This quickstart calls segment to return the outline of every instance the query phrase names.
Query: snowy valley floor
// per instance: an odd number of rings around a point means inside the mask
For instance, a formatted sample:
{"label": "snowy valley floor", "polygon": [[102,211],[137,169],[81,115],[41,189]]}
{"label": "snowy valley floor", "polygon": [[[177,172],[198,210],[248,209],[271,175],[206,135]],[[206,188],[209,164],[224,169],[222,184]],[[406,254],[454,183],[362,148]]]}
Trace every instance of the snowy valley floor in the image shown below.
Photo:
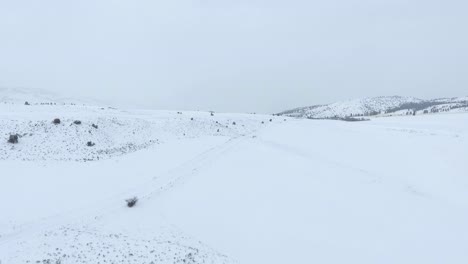
{"label": "snowy valley floor", "polygon": [[[93,133],[93,140],[109,148],[95,153],[80,147],[91,132],[77,129],[71,134],[68,124],[55,131],[53,126],[38,129],[15,148],[2,142],[0,148],[6,156],[0,157],[0,264],[33,263],[148,263],[240,263],[244,264],[275,263],[468,263],[468,114],[455,114],[378,118],[368,122],[348,122],[288,119],[259,115],[211,114],[198,112],[180,114],[156,111],[120,112],[116,110],[96,110],[82,109],[78,118],[100,123],[99,134]],[[0,120],[11,127],[27,129],[38,127],[28,119],[28,114],[15,109],[14,114],[2,113]],[[43,125],[52,115],[45,110],[35,111],[33,121]],[[115,145],[141,147],[117,154],[107,151]],[[135,208],[127,209],[124,199],[137,195],[140,199]],[[48,142],[49,137],[40,133],[58,133],[59,142]],[[73,147],[72,159],[68,157],[61,144]],[[35,137],[45,140],[45,146],[35,146]],[[128,130],[137,117],[138,131]],[[65,118],[74,119],[77,111],[70,110]],[[134,133],[152,141],[139,139],[132,143]],[[95,159],[87,162],[78,162],[80,156]],[[78,136],[81,141],[75,145],[68,142]]]}

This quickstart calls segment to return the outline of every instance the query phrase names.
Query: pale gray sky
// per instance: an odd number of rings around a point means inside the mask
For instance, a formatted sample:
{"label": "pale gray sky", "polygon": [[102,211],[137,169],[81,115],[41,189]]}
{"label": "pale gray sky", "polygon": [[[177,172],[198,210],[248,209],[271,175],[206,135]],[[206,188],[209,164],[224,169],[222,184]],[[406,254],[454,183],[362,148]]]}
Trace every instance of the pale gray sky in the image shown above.
{"label": "pale gray sky", "polygon": [[290,108],[352,98],[383,95],[407,95],[425,98],[468,95],[468,1],[462,0],[244,0],[82,0],[73,1],[54,0],[0,0],[0,86],[42,88],[72,96],[85,96],[114,101],[119,104],[166,109],[183,109],[252,112],[276,112]]}

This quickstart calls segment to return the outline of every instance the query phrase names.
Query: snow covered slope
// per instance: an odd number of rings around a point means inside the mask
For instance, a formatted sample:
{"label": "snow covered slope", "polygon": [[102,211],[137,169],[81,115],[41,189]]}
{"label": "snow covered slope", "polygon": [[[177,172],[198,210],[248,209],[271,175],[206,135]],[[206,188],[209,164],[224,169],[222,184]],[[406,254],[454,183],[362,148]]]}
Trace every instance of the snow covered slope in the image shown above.
{"label": "snow covered slope", "polygon": [[154,201],[154,207],[163,208],[163,214],[182,229],[218,248],[243,263],[435,263],[466,263],[468,259],[466,247],[468,240],[468,163],[466,159],[468,152],[468,114],[436,115],[380,118],[367,122],[356,123],[302,119],[275,124],[257,133],[256,137],[245,141],[235,149],[224,155],[212,166],[201,171],[183,186],[171,190],[162,200]]}
{"label": "snow covered slope", "polygon": [[338,102],[326,105],[321,105],[299,108],[280,113],[280,115],[303,118],[329,119],[330,118],[341,118],[353,116],[394,115],[407,115],[415,113],[417,114],[423,114],[445,112],[464,112],[468,111],[468,97],[452,98],[446,98],[430,100],[423,100],[411,97],[391,96],[383,96],[381,97],[367,98]]}
{"label": "snow covered slope", "polygon": [[[261,125],[261,121],[256,118],[243,120],[236,116],[221,114],[213,116],[208,112],[191,112],[161,111],[156,115],[142,111],[132,112],[109,108],[74,105],[40,105],[0,104],[0,138],[5,139],[0,141],[0,160],[36,160],[90,161],[110,158],[143,149],[176,138],[189,138],[205,136],[236,136],[250,132]],[[19,144],[9,144],[6,139],[13,134],[19,134]],[[55,118],[60,118],[60,124],[52,123]],[[267,117],[263,117],[263,121],[268,121]],[[88,141],[95,145],[88,146]]]}
{"label": "snow covered slope", "polygon": [[[76,105],[7,103],[0,105],[0,163],[1,172],[0,198],[15,201],[2,203],[0,209],[8,213],[0,215],[0,263],[206,263],[232,263],[233,260],[199,241],[188,236],[168,222],[156,210],[150,213],[142,211],[145,200],[154,199],[195,172],[198,167],[213,160],[241,140],[262,127],[268,126],[274,118],[261,115],[223,114],[207,112],[150,111],[144,110],[121,110],[112,108]],[[136,195],[140,199],[138,208],[130,210],[125,206],[125,199]],[[14,144],[7,142],[9,135],[19,134],[19,142]],[[60,118],[60,124],[53,124],[54,118]],[[132,212],[126,216],[121,212]],[[88,146],[89,141],[95,145]]]}
{"label": "snow covered slope", "polygon": [[[468,114],[424,115],[409,118],[403,117],[374,118],[368,122],[348,122],[296,119],[258,115],[193,112],[130,110],[71,105],[39,105],[7,104],[0,106],[0,129],[3,139],[0,143],[0,258],[1,264],[42,263],[56,264],[97,263],[182,263],[186,264],[203,263],[370,263],[461,263],[468,263],[468,180],[466,176],[468,149]],[[10,132],[21,134],[18,144],[6,143]],[[134,208],[127,208],[125,199],[136,196],[140,199]],[[61,125],[51,124],[54,118],[61,118]],[[96,144],[91,147],[87,146],[88,140]]]}

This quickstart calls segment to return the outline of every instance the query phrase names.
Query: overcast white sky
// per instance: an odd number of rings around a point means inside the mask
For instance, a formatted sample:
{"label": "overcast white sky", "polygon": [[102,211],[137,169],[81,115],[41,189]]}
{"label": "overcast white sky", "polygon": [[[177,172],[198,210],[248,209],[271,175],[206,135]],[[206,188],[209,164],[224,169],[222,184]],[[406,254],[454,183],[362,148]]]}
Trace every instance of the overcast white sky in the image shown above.
{"label": "overcast white sky", "polygon": [[164,109],[183,109],[252,112],[276,112],[294,107],[330,102],[343,99],[382,95],[407,95],[425,98],[468,95],[468,1],[464,0],[238,0],[81,0],[74,1],[54,0],[0,0],[0,86],[42,88],[72,96],[88,96],[113,101],[119,104]]}

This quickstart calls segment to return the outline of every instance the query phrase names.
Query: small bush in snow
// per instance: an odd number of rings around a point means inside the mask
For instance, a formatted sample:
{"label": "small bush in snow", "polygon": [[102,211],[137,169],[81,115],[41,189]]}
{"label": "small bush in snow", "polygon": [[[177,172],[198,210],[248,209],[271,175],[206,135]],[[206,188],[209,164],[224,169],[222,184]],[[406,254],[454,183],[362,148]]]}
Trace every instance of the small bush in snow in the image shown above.
{"label": "small bush in snow", "polygon": [[95,143],[90,141],[88,141],[87,144],[88,147],[92,147],[95,146]]}
{"label": "small bush in snow", "polygon": [[29,102],[28,103],[26,100],[25,105],[30,105]]}
{"label": "small bush in snow", "polygon": [[57,125],[61,123],[61,120],[58,118],[57,118],[53,120],[53,124],[56,124]]}
{"label": "small bush in snow", "polygon": [[15,135],[11,135],[9,136],[8,143],[15,144],[19,143],[18,142],[19,137],[16,133]]}
{"label": "small bush in snow", "polygon": [[127,199],[126,202],[128,207],[130,208],[135,206],[138,201],[138,198],[136,197],[132,197],[134,198]]}
{"label": "small bush in snow", "polygon": [[80,125],[83,123],[79,120],[75,120],[73,123],[76,125]]}
{"label": "small bush in snow", "polygon": [[92,127],[96,129],[98,129],[98,126],[96,124],[92,124]]}

